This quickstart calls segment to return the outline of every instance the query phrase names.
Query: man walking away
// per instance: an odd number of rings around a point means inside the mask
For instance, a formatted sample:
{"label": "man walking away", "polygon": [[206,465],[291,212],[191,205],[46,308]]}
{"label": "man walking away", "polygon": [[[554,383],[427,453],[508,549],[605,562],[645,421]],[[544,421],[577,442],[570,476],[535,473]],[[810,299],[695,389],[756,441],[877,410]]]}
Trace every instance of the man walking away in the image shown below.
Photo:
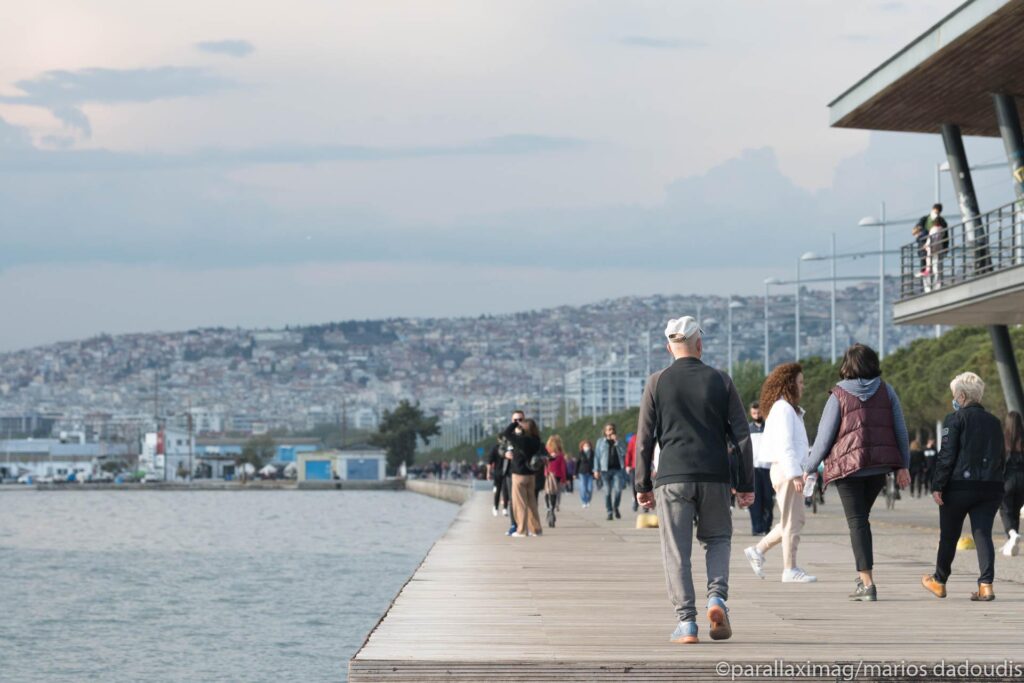
{"label": "man walking away", "polygon": [[[736,499],[742,509],[753,502],[753,468],[751,442],[744,407],[729,375],[702,363],[702,333],[695,319],[689,316],[669,321],[665,331],[667,348],[675,360],[671,366],[648,377],[642,400],[638,424],[636,491],[640,506],[657,508],[668,592],[680,622],[669,639],[678,643],[697,643],[695,594],[690,561],[694,524],[698,541],[704,545],[707,570],[707,615],[711,623],[710,636],[714,641],[732,637],[727,607],[732,528],[730,509],[730,478],[729,443],[735,447]],[[656,480],[652,481],[652,463],[656,444],[661,446]]]}
{"label": "man walking away", "polygon": [[774,520],[774,512],[775,496],[770,477],[771,460],[766,458],[764,450],[760,448],[760,436],[764,430],[765,421],[760,410],[760,404],[757,400],[750,404],[749,412],[750,420],[748,426],[751,436],[754,470],[754,501],[749,508],[752,526],[752,536],[763,536],[771,530]]}
{"label": "man walking away", "polygon": [[595,467],[595,477],[604,482],[607,520],[622,518],[619,509],[623,489],[626,481],[625,462],[626,449],[624,443],[618,439],[615,425],[609,422],[603,429],[604,436],[599,439],[596,446]]}

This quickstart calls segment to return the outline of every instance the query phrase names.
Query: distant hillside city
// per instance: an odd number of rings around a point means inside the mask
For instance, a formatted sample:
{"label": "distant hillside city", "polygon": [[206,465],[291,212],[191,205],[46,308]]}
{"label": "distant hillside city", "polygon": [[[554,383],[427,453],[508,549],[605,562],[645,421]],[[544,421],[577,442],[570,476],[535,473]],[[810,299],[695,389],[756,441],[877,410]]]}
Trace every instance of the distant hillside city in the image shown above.
{"label": "distant hillside city", "polygon": [[[513,405],[524,406],[544,423],[613,412],[637,404],[646,374],[668,363],[661,331],[667,318],[690,314],[700,318],[705,334],[706,363],[725,368],[728,351],[727,297],[674,295],[634,297],[504,315],[453,318],[350,321],[272,329],[208,328],[178,332],[108,335],[0,354],[0,438],[56,436],[60,432],[75,432],[89,441],[132,441],[157,423],[201,435],[280,433],[303,434],[324,425],[374,431],[383,412],[405,399],[420,402],[425,411],[442,419],[442,447],[471,440],[504,419]],[[876,344],[878,312],[877,282],[842,288],[837,295],[837,337],[840,351],[855,339]],[[764,363],[764,298],[733,297],[734,361]],[[805,290],[801,294],[801,356],[830,355],[830,292]],[[769,349],[771,364],[794,359],[794,297],[792,293],[769,299]],[[935,332],[932,327],[893,327],[887,324],[888,351]],[[895,279],[886,283],[890,302],[895,292]]]}

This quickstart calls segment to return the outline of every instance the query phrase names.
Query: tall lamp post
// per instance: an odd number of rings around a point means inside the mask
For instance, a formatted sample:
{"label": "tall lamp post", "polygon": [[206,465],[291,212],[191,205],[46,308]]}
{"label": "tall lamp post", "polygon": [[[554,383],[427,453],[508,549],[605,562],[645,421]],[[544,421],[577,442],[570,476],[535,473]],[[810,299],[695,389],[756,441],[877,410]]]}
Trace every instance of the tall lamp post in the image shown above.
{"label": "tall lamp post", "polygon": [[879,262],[879,322],[878,351],[879,357],[885,357],[885,232],[886,226],[885,202],[880,202],[880,218],[870,216],[864,217],[857,224],[862,227],[879,227],[880,239]]}
{"label": "tall lamp post", "polygon": [[743,303],[732,299],[731,294],[729,298],[727,317],[728,325],[728,372],[731,376],[733,372],[733,317],[732,313],[734,309],[743,307]]}
{"label": "tall lamp post", "polygon": [[764,373],[767,377],[770,371],[769,348],[769,334],[768,313],[769,287],[772,285],[782,284],[782,281],[774,277],[764,279],[765,290],[764,301]]}

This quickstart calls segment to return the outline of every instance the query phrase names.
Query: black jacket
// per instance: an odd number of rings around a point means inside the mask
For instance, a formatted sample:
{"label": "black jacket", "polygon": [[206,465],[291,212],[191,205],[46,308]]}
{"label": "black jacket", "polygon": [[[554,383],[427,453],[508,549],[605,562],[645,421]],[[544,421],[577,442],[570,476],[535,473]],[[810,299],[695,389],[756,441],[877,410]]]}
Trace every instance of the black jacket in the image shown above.
{"label": "black jacket", "polygon": [[512,422],[506,429],[503,435],[513,445],[513,457],[510,470],[513,474],[534,476],[536,474],[529,466],[530,459],[541,451],[542,445],[539,439],[525,433],[515,434],[517,425]]}
{"label": "black jacket", "polygon": [[578,454],[575,465],[575,475],[592,475],[594,470],[594,461],[595,453],[592,448],[588,454],[581,450]]}
{"label": "black jacket", "polygon": [[[752,448],[744,406],[729,376],[725,373],[705,365],[700,359],[690,357],[677,359],[671,366],[653,375],[648,379],[641,402],[637,433],[636,492],[649,492],[653,489],[652,475],[653,453],[656,442],[661,446],[656,485],[680,482],[709,482],[732,483],[738,492],[753,492]],[[736,448],[732,474],[728,447],[729,443]]]}
{"label": "black jacket", "polygon": [[981,482],[1000,483],[1004,481],[1005,447],[1003,432],[999,419],[987,411],[979,404],[971,404],[946,416],[943,423],[941,448],[935,460],[932,487],[932,491],[944,491],[951,483],[956,488]]}

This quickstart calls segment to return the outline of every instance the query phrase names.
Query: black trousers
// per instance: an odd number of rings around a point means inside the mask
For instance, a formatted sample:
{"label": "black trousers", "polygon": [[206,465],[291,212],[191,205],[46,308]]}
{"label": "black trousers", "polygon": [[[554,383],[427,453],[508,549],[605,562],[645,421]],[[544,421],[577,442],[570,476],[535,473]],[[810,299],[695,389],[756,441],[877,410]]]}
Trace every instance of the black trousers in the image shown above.
{"label": "black trousers", "polygon": [[1008,536],[1011,529],[1019,532],[1020,514],[1021,507],[1024,506],[1024,471],[1008,472],[1004,485],[1004,495],[1000,509],[1000,513],[1005,532]]}
{"label": "black trousers", "polygon": [[510,477],[504,476],[494,481],[495,486],[493,507],[498,508],[508,508],[510,499]]}
{"label": "black trousers", "polygon": [[871,509],[876,499],[886,483],[886,473],[860,477],[846,477],[833,482],[837,489],[841,500],[848,525],[851,543],[855,559],[857,571],[871,571],[873,567],[873,542],[869,518]]}
{"label": "black trousers", "polygon": [[769,468],[754,467],[754,503],[749,507],[753,535],[766,534],[771,530],[773,523],[774,501],[774,490],[771,483]]}
{"label": "black trousers", "polygon": [[940,539],[936,562],[935,578],[942,583],[946,582],[951,572],[951,567],[965,518],[969,516],[979,564],[979,583],[992,583],[994,578],[994,567],[995,553],[992,538],[992,529],[996,512],[1002,501],[1002,494],[999,490],[982,485],[976,488],[947,490],[943,492],[943,503],[940,507]]}

